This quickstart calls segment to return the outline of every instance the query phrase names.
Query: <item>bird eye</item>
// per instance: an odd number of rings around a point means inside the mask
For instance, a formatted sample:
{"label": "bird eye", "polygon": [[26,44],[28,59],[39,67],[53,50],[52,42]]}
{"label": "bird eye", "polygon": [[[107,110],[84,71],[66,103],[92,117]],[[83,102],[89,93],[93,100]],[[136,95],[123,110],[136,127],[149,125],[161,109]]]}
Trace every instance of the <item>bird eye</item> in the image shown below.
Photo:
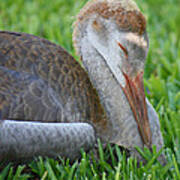
{"label": "bird eye", "polygon": [[92,27],[98,32],[100,32],[102,30],[103,26],[102,25],[99,21],[95,20],[94,20],[92,24]]}
{"label": "bird eye", "polygon": [[124,53],[124,54],[126,58],[127,60],[128,58],[128,51],[127,50],[121,43],[117,42],[118,45]]}

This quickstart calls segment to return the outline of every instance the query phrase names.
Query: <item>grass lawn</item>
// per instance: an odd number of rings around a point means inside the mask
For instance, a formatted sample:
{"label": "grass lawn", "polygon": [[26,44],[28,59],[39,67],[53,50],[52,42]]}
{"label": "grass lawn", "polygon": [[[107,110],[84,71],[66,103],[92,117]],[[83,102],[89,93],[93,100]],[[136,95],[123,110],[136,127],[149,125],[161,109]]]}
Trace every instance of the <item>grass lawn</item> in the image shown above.
{"label": "grass lawn", "polygon": [[[150,49],[146,64],[144,80],[147,91],[147,95],[157,111],[159,115],[165,146],[164,151],[167,158],[167,165],[163,167],[156,160],[158,153],[150,153],[146,150],[142,153],[149,162],[145,165],[140,164],[138,169],[136,160],[132,158],[126,159],[125,153],[121,153],[117,147],[108,149],[107,152],[103,152],[100,144],[99,148],[100,159],[97,163],[92,157],[90,162],[88,154],[82,153],[82,160],[71,165],[68,160],[59,162],[51,159],[42,160],[41,158],[36,162],[29,163],[28,168],[24,166],[19,166],[15,169],[11,164],[1,171],[0,176],[0,180],[7,179],[27,179],[37,177],[40,179],[94,179],[126,179],[124,180],[145,179],[163,179],[180,179],[180,9],[180,0],[149,0],[145,1],[141,0],[136,0],[139,5],[146,16],[148,21],[148,29],[150,41]],[[0,30],[5,30],[30,33],[45,38],[62,46],[75,56],[75,53],[72,44],[72,25],[75,16],[87,0],[55,0],[51,1],[47,0],[0,0]],[[110,163],[107,159],[111,159]]]}

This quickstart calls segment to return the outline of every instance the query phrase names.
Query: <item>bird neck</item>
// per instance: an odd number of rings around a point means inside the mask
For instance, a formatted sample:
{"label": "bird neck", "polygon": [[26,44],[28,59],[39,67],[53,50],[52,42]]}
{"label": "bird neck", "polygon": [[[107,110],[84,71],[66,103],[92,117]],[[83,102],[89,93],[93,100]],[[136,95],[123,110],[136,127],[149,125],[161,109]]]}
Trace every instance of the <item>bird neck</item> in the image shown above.
{"label": "bird neck", "polygon": [[[130,147],[132,142],[130,141],[119,142],[125,135],[123,134],[129,132],[127,130],[133,129],[134,133],[132,140],[136,141],[139,146],[143,146],[142,145],[141,139],[138,132],[137,125],[135,121],[131,110],[125,95],[124,95],[123,91],[120,86],[117,78],[115,78],[114,74],[104,58],[92,44],[91,44],[86,36],[84,36],[81,41],[81,56],[84,66],[93,85],[96,89],[98,93],[101,103],[104,108],[105,112],[106,112],[109,123],[109,128],[113,134],[111,134],[111,139],[109,140],[111,143],[115,143],[121,145],[125,147]],[[126,128],[126,132],[125,131]]]}

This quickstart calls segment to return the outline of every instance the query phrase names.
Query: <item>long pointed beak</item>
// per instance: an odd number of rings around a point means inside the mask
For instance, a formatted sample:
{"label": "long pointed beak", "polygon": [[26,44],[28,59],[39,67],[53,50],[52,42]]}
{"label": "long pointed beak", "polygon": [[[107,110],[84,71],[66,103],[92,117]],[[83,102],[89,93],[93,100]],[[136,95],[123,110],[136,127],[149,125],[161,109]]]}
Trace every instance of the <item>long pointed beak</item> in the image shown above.
{"label": "long pointed beak", "polygon": [[132,78],[125,73],[123,71],[123,74],[125,78],[126,83],[125,87],[122,87],[123,90],[128,100],[133,113],[138,127],[138,130],[142,139],[143,143],[149,148],[151,149],[152,141],[152,136],[148,117],[146,104],[145,97],[143,79],[143,72],[139,72],[136,77]]}

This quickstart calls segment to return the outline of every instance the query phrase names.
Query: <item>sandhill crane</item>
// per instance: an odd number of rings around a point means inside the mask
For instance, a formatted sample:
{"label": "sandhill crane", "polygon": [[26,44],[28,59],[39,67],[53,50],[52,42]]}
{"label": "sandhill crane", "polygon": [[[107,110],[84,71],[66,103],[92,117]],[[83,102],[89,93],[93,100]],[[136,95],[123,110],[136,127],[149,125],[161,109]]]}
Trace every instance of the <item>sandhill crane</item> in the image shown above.
{"label": "sandhill crane", "polygon": [[63,48],[44,39],[29,34],[3,31],[0,32],[0,138],[0,160],[11,161],[22,161],[39,155],[54,157],[60,155],[71,158],[77,157],[81,148],[88,150],[93,147],[97,138],[99,138],[105,143],[110,142],[124,147],[131,151],[132,155],[138,156],[134,146],[139,146],[142,148],[146,146],[151,149],[152,145],[155,144],[158,150],[163,147],[163,142],[158,117],[153,107],[145,97],[144,91],[143,80],[144,65],[148,50],[148,38],[146,30],[146,20],[135,3],[131,0],[92,0],[85,5],[80,12],[74,24],[73,40],[75,49],[83,64],[84,68],[67,52]]}

